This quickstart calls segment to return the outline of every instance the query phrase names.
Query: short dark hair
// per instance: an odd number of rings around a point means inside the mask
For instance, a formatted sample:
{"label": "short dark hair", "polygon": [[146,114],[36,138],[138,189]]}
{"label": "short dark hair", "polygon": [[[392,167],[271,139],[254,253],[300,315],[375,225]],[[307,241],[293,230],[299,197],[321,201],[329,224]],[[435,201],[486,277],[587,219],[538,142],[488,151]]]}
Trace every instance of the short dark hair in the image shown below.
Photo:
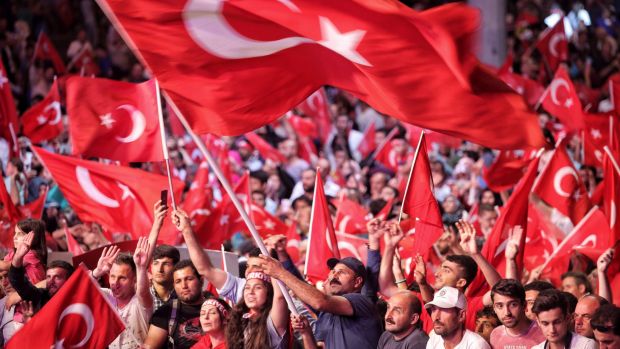
{"label": "short dark hair", "polygon": [[513,279],[502,279],[492,287],[491,294],[491,298],[494,303],[494,295],[497,294],[517,299],[522,303],[520,304],[525,304],[525,290],[521,283]]}
{"label": "short dark hair", "polygon": [[255,247],[251,249],[248,255],[250,256],[248,257],[259,257],[262,253],[260,249],[261,248]]}
{"label": "short dark hair", "polygon": [[542,291],[549,289],[554,289],[555,287],[550,283],[545,281],[537,280],[524,285],[524,289],[526,292],[529,291],[533,290],[541,292]]}
{"label": "short dark hair", "polygon": [[201,277],[197,269],[192,262],[188,259],[184,259],[175,264],[174,268],[173,269],[173,275],[176,271],[181,270],[187,268],[191,268],[196,277],[199,278]]}
{"label": "short dark hair", "polygon": [[251,171],[250,173],[250,177],[258,180],[263,184],[267,183],[267,182],[269,178],[269,174],[263,170],[257,170],[255,171]]}
{"label": "short dark hair", "polygon": [[48,269],[59,268],[63,269],[66,271],[67,275],[67,279],[71,276],[74,271],[74,267],[69,263],[65,261],[61,260],[54,260],[49,263],[48,268]]}
{"label": "short dark hair", "polygon": [[476,277],[478,271],[478,267],[476,263],[472,257],[464,255],[450,255],[446,257],[446,260],[458,264],[463,270],[463,278],[465,278],[466,282],[464,289],[466,289]]}
{"label": "short dark hair", "polygon": [[591,293],[592,291],[592,287],[588,279],[586,274],[582,272],[569,271],[561,275],[561,280],[563,280],[568,277],[570,277],[574,278],[577,285],[584,285],[585,287],[585,292],[587,293]]}
{"label": "short dark hair", "polygon": [[571,314],[575,311],[578,300],[572,293],[564,291],[560,291],[561,295],[566,299],[567,305],[567,313]]}
{"label": "short dark hair", "polygon": [[502,323],[501,322],[492,306],[485,306],[476,312],[476,319],[483,317],[487,317],[496,319],[498,325]]}
{"label": "short dark hair", "polygon": [[562,294],[559,290],[553,289],[550,289],[541,291],[536,299],[532,308],[532,312],[537,315],[544,311],[548,311],[553,309],[560,308],[565,316],[568,312],[568,306],[566,298]]}
{"label": "short dark hair", "polygon": [[173,263],[174,264],[178,263],[180,259],[180,254],[179,250],[175,247],[170,245],[164,245],[159,245],[154,249],[152,260],[158,260],[156,259],[167,258],[165,257],[172,259]]}
{"label": "short dark hair", "polygon": [[116,258],[114,262],[114,264],[121,265],[129,265],[134,274],[135,276],[136,270],[136,266],[133,260],[132,256],[126,253],[120,253]]}
{"label": "short dark hair", "polygon": [[591,327],[595,330],[600,332],[607,333],[611,331],[615,336],[620,336],[620,308],[612,304],[605,304],[600,307],[596,310],[592,316],[590,323]]}

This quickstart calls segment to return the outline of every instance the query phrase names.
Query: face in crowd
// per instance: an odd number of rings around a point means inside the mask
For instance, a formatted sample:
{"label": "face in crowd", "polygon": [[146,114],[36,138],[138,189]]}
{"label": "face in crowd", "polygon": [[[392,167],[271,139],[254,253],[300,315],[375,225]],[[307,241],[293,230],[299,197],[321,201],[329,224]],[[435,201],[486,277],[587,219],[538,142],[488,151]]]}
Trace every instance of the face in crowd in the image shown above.
{"label": "face in crowd", "polygon": [[49,268],[46,272],[46,288],[51,296],[58,292],[60,288],[64,285],[68,278],[68,271],[63,268]]}
{"label": "face in crowd", "polygon": [[540,312],[537,316],[538,324],[544,336],[549,342],[556,343],[563,341],[569,329],[570,319],[568,315],[564,313],[564,310],[560,308],[554,308],[549,310]]}
{"label": "face in crowd", "polygon": [[176,270],[173,274],[174,288],[178,297],[183,303],[190,304],[195,304],[202,299],[201,291],[202,281],[201,279],[190,266]]}
{"label": "face in crowd", "polygon": [[225,331],[227,320],[226,315],[221,312],[216,305],[210,303],[218,301],[212,300],[208,300],[203,303],[200,312],[200,322],[202,330],[207,334],[220,332]]}
{"label": "face in crowd", "polygon": [[270,297],[270,293],[269,287],[266,282],[260,279],[254,278],[246,281],[243,291],[243,295],[244,301],[246,305],[249,309],[257,311],[263,309],[266,305]]}
{"label": "face in crowd", "polygon": [[167,284],[171,284],[173,280],[173,276],[174,262],[172,258],[168,257],[164,257],[153,260],[151,267],[152,282],[162,285]]}
{"label": "face in crowd", "polygon": [[419,302],[411,292],[405,291],[397,294],[391,297],[387,303],[387,311],[385,315],[385,329],[397,337],[408,333],[419,321],[419,309],[417,314],[413,307],[413,302]]}
{"label": "face in crowd", "polygon": [[120,264],[114,263],[110,271],[109,277],[110,289],[114,297],[118,299],[130,299],[136,293],[136,276],[130,265],[126,264]]}
{"label": "face in crowd", "polygon": [[436,334],[445,337],[452,335],[462,327],[465,321],[465,310],[460,309],[455,307],[451,308],[442,308],[432,305],[427,308],[431,315],[431,319],[433,322],[433,329]]}
{"label": "face in crowd", "polygon": [[328,295],[341,295],[354,292],[357,289],[363,285],[363,279],[357,275],[354,271],[342,263],[337,263],[329,273],[328,278],[324,285],[325,290]]}

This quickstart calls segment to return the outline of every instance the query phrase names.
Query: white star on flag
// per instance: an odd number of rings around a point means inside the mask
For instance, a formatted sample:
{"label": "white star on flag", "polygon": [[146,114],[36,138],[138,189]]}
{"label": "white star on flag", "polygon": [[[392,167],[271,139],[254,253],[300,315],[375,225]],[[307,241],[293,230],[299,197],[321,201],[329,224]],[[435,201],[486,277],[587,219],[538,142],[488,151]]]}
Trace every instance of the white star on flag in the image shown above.
{"label": "white star on flag", "polygon": [[598,139],[602,138],[602,137],[601,133],[599,129],[591,129],[590,133],[594,139]]}
{"label": "white star on flag", "polygon": [[275,222],[272,222],[274,221],[268,219],[264,221],[264,225],[265,229],[272,230],[275,228]]}
{"label": "white star on flag", "polygon": [[341,55],[347,59],[355,63],[368,66],[373,66],[367,60],[356,51],[357,47],[366,33],[364,30],[355,30],[341,34],[330,19],[323,17],[319,17],[320,21],[322,40],[317,43]]}
{"label": "white star on flag", "polygon": [[116,120],[113,119],[111,113],[106,113],[108,114],[100,115],[99,117],[101,121],[100,125],[102,125],[106,127],[107,129],[111,129],[113,125]]}
{"label": "white star on flag", "polygon": [[135,199],[135,196],[130,189],[126,185],[119,183],[116,184],[122,189],[122,195],[121,199],[124,200],[129,197]]}
{"label": "white star on flag", "polygon": [[220,226],[222,226],[226,224],[228,224],[229,216],[227,215],[222,215],[220,219]]}

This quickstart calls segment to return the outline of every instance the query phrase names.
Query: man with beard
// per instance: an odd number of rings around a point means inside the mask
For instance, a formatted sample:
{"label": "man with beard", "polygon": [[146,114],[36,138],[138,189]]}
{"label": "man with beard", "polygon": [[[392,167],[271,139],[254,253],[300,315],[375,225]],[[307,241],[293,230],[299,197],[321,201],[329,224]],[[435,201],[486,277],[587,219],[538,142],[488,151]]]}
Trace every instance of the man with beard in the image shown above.
{"label": "man with beard", "polygon": [[175,247],[168,245],[161,245],[156,247],[153,254],[153,258],[150,269],[152,278],[151,279],[151,285],[149,289],[154,303],[154,312],[169,301],[177,298],[173,285],[173,280],[172,273],[174,266],[180,259],[180,253]]}
{"label": "man with beard", "polygon": [[385,315],[385,331],[380,338],[377,349],[424,349],[428,340],[428,336],[420,328],[420,322],[421,304],[417,297],[408,291],[400,291],[389,299],[387,303],[387,311]]}
{"label": "man with beard", "polygon": [[528,319],[525,314],[526,301],[525,300],[525,291],[522,285],[515,280],[509,279],[502,279],[491,289],[491,297],[495,312],[503,325],[494,329],[490,337],[490,343],[493,348],[502,349],[528,349],[536,345],[545,339],[536,322]]}
{"label": "man with beard", "polygon": [[595,338],[591,324],[592,315],[604,304],[608,304],[607,300],[599,296],[592,294],[588,294],[579,299],[573,315],[574,329],[577,334],[593,339]]}
{"label": "man with beard", "polygon": [[120,249],[116,246],[109,247],[104,249],[96,267],[92,272],[92,276],[97,279],[109,273],[109,289],[103,288],[102,290],[127,327],[108,347],[112,349],[131,348],[139,346],[146,337],[149,318],[152,313],[153,303],[149,289],[147,270],[149,262],[149,246],[147,238],[141,237],[138,241],[133,257],[127,254],[119,254]]}
{"label": "man with beard", "polygon": [[361,293],[362,288],[367,278],[366,269],[361,261],[352,257],[347,257],[340,260],[332,258],[326,262],[331,271],[324,285],[325,293],[295,276],[284,268],[280,262],[268,256],[261,255],[263,272],[268,275],[283,282],[299,299],[320,313],[316,325],[315,336],[318,342],[323,342],[324,348],[376,349],[381,331],[380,320],[374,304],[370,299]]}
{"label": "man with beard", "polygon": [[430,313],[434,332],[430,337],[426,347],[428,349],[463,348],[490,349],[490,347],[484,339],[475,332],[465,329],[466,311],[467,306],[464,294],[456,288],[446,286],[435,293],[433,300],[425,305],[426,310]]}
{"label": "man with beard", "polygon": [[19,295],[22,300],[32,302],[33,307],[36,311],[43,306],[55,295],[68,279],[74,271],[73,266],[66,262],[57,260],[50,263],[46,271],[46,288],[36,288],[27,278],[25,269],[23,266],[23,259],[30,249],[30,245],[35,234],[31,232],[22,240],[22,242],[18,245],[9,270],[8,276],[10,283]]}

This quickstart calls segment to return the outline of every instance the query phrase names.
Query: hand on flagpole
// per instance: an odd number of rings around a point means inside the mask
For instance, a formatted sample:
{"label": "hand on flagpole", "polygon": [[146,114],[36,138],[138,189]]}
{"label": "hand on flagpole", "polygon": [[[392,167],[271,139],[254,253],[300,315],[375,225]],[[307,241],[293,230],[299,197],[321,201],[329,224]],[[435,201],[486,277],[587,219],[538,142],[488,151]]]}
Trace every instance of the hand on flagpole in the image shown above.
{"label": "hand on flagpole", "polygon": [[605,273],[610,264],[613,259],[614,255],[614,247],[608,249],[598,258],[597,263],[597,271],[600,273]]}
{"label": "hand on flagpole", "polygon": [[186,212],[179,208],[178,208],[172,212],[172,221],[178,231],[180,231],[184,233],[190,231],[191,231],[191,222]]}

